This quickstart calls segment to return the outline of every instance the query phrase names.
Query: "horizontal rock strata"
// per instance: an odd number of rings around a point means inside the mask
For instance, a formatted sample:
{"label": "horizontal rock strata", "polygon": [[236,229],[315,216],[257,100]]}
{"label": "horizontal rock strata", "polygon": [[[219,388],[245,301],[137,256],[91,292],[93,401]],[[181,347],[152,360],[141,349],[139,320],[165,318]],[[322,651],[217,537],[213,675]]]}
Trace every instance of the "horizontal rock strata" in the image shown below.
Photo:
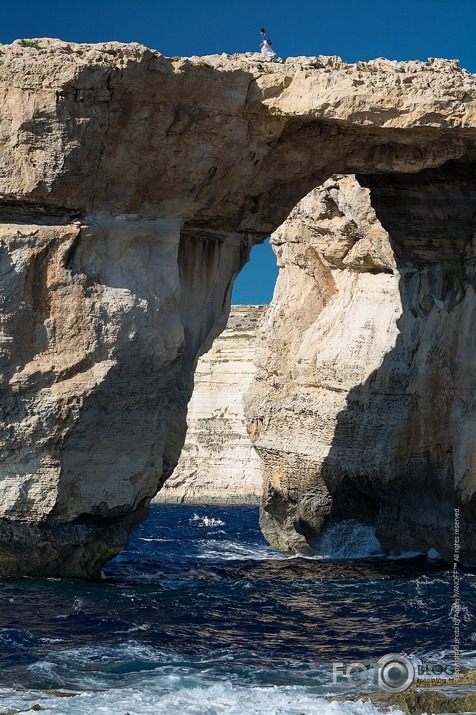
{"label": "horizontal rock strata", "polygon": [[[394,248],[402,274],[417,262],[422,248],[412,242],[414,226],[434,249],[432,264],[461,265],[461,246],[469,228],[455,216],[450,224],[456,235],[425,233],[429,212],[435,230],[444,224],[451,206],[471,202],[472,169],[476,154],[476,79],[453,61],[344,63],[338,58],[292,58],[283,63],[263,62],[259,55],[169,59],[138,44],[84,45],[42,39],[2,46],[0,73],[0,214],[1,298],[0,575],[97,576],[103,562],[123,548],[134,525],[146,516],[149,502],[176,466],[184,439],[195,364],[226,324],[233,279],[248,258],[250,247],[278,227],[302,197],[336,173],[365,175],[378,196],[380,220],[401,248]],[[448,281],[446,269],[428,275],[429,299],[417,283],[409,283],[407,312],[427,315],[426,328],[418,322],[416,345],[426,344],[418,331],[428,331],[434,363],[440,355],[442,368],[428,382],[456,386],[454,406],[433,391],[435,413],[443,410],[469,441],[473,423],[471,402],[455,373],[472,352],[472,337],[449,326],[453,308],[469,311],[459,293],[469,296],[466,273]],[[412,476],[422,472],[443,533],[449,530],[446,495],[454,478],[466,509],[471,509],[473,474],[467,451],[447,452],[448,440],[432,436],[434,449],[414,452]],[[425,209],[412,211],[400,225],[394,205],[407,190],[403,175],[423,176]],[[412,362],[410,385],[425,384],[426,360]],[[410,428],[439,434],[440,425],[413,419]],[[390,273],[376,267],[383,301]],[[372,329],[354,327],[356,338],[374,340]],[[325,359],[328,384],[334,385],[333,357]],[[371,437],[386,449],[384,427]],[[437,309],[448,314],[447,322],[432,321]],[[296,303],[293,331],[303,325]],[[269,334],[269,349],[280,344],[280,337]],[[399,477],[389,491],[389,503],[394,501]],[[355,378],[360,379],[362,358],[358,352]],[[309,288],[303,287],[295,299],[302,302]],[[347,378],[338,389],[355,388]],[[369,262],[366,251],[355,261]],[[336,290],[329,280],[326,296]],[[398,431],[404,445],[409,434]]]}
{"label": "horizontal rock strata", "polygon": [[242,402],[255,373],[254,359],[254,343],[257,324],[264,314],[266,306],[254,305],[234,305],[231,309],[226,329],[214,342],[212,348],[199,359],[195,373],[193,394],[188,406],[187,421],[188,426],[187,435],[177,467],[154,500],[160,502],[221,504],[260,503],[262,490],[261,470],[259,458],[252,446],[247,433]]}

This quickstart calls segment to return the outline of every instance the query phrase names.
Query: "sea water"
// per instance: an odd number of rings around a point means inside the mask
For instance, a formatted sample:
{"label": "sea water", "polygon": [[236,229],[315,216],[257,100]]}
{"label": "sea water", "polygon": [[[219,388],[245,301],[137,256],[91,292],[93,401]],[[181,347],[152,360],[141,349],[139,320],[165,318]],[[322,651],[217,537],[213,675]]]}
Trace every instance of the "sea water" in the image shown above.
{"label": "sea water", "polygon": [[[380,711],[364,698],[357,702],[328,702],[325,696],[362,693],[375,689],[372,680],[350,690],[332,682],[333,663],[371,662],[390,653],[405,653],[416,662],[451,665],[453,661],[453,584],[451,567],[424,557],[384,559],[371,529],[349,522],[328,533],[322,543],[322,553],[315,558],[285,557],[269,547],[259,531],[256,507],[202,507],[159,505],[152,507],[150,517],[134,534],[127,550],[106,565],[101,583],[62,579],[4,579],[0,589],[0,713],[41,705],[42,712],[66,715],[226,714],[233,715],[371,715]],[[461,573],[461,641],[463,664],[473,668],[476,663],[475,574]],[[220,518],[222,525],[205,527],[201,516]]]}

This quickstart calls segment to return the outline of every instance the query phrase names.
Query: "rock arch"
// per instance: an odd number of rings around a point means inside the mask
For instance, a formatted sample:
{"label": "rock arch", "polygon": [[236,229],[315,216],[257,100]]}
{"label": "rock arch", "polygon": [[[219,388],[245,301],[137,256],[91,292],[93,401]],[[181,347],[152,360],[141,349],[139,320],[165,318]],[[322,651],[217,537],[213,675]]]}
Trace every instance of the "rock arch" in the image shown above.
{"label": "rock arch", "polygon": [[0,77],[1,109],[0,241],[3,279],[1,342],[3,418],[0,433],[0,573],[95,577],[102,563],[123,547],[133,526],[146,516],[149,500],[171,471],[180,453],[195,361],[225,324],[233,278],[247,259],[250,246],[278,227],[296,204],[309,191],[335,173],[381,174],[415,172],[445,165],[452,167],[475,160],[476,86],[473,76],[448,61],[397,63],[382,60],[350,66],[337,58],[294,58],[282,63],[262,63],[258,55],[168,59],[137,44],[76,45],[43,39],[37,49],[16,44],[5,47]]}

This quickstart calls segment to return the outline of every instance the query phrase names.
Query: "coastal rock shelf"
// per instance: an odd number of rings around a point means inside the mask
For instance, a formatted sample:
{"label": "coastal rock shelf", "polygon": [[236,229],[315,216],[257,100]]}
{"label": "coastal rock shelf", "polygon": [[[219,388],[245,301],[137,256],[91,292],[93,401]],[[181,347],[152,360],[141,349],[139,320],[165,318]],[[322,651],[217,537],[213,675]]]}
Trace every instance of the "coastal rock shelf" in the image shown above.
{"label": "coastal rock shelf", "polygon": [[[226,325],[233,279],[248,259],[251,246],[277,229],[304,196],[336,174],[355,174],[392,246],[379,237],[350,242],[365,219],[354,215],[349,229],[346,212],[329,202],[330,224],[343,213],[340,239],[327,238],[328,248],[307,245],[302,256],[282,249],[294,304],[275,306],[269,328],[291,314],[293,338],[270,332],[266,340],[271,362],[286,345],[296,345],[309,365],[292,366],[296,356],[281,351],[283,365],[259,378],[281,390],[288,412],[295,408],[292,433],[310,429],[317,392],[322,384],[322,425],[305,466],[301,446],[278,440],[279,398],[269,393],[278,410],[274,418],[258,401],[251,409],[250,430],[275,490],[266,509],[276,523],[299,503],[300,528],[310,544],[324,520],[355,515],[379,520],[381,540],[390,545],[398,528],[401,546],[428,546],[427,527],[431,524],[432,544],[447,556],[453,547],[453,505],[460,507],[462,557],[476,559],[474,528],[473,386],[474,164],[476,156],[476,78],[451,61],[346,63],[335,57],[297,58],[267,63],[257,54],[169,59],[138,44],[84,45],[42,39],[2,46],[0,73],[0,224],[1,278],[0,370],[2,389],[0,440],[0,575],[98,576],[102,564],[123,548],[132,529],[146,516],[149,502],[176,467],[185,436],[187,410],[196,362]],[[316,356],[315,347],[300,344],[302,330],[325,318],[325,304],[336,308],[318,336],[341,329],[346,336],[338,353]],[[296,484],[288,488],[283,469],[283,450],[287,452],[286,474],[296,473]],[[329,455],[327,472],[315,460],[316,448]],[[323,295],[306,280],[319,271]],[[403,318],[386,319],[391,302]],[[319,486],[310,499],[302,497],[310,484]],[[369,371],[362,382],[366,340]],[[311,398],[304,405],[301,394],[308,383]],[[354,288],[348,294],[346,271],[351,272]],[[286,379],[301,381],[294,395]],[[401,276],[401,307],[395,289]],[[364,297],[372,279],[372,300]],[[350,451],[356,466],[348,472]]]}
{"label": "coastal rock shelf", "polygon": [[232,305],[226,328],[215,340],[211,349],[199,359],[195,373],[193,394],[188,406],[187,419],[188,428],[185,442],[177,467],[153,501],[171,503],[216,503],[220,504],[259,503],[262,493],[262,482],[259,456],[253,448],[247,433],[242,399],[250,386],[256,370],[253,362],[256,328],[266,309],[266,305]]}

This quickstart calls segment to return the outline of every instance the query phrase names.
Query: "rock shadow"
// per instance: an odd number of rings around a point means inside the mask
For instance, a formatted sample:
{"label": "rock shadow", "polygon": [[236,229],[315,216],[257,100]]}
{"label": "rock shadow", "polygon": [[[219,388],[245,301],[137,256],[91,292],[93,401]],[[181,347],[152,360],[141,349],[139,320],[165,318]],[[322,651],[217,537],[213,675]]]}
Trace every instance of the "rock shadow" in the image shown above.
{"label": "rock shadow", "polygon": [[339,412],[330,450],[320,472],[332,499],[322,500],[318,486],[316,500],[309,493],[300,508],[304,515],[296,527],[315,548],[323,525],[350,519],[375,525],[383,548],[389,551],[421,551],[435,547],[446,560],[454,558],[454,508],[460,508],[461,552],[463,559],[476,562],[475,529],[474,441],[476,414],[476,333],[473,328],[476,317],[475,209],[476,205],[475,164],[450,161],[442,167],[413,174],[376,174],[357,177],[360,184],[370,189],[371,204],[390,237],[398,268],[402,312],[396,323],[399,333],[394,346],[364,383],[355,386],[346,397],[346,408]]}

